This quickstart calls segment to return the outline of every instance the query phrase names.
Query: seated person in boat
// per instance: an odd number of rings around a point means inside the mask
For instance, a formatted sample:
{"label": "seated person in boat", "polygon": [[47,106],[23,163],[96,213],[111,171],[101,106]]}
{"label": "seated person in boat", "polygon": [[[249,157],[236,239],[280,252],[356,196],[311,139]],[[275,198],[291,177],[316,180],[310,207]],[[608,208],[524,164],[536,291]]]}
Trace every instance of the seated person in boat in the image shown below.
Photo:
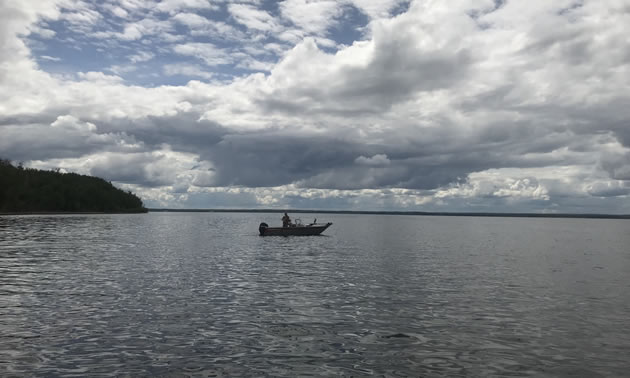
{"label": "seated person in boat", "polygon": [[283,227],[290,227],[291,225],[291,220],[287,213],[285,212],[283,217],[282,218]]}

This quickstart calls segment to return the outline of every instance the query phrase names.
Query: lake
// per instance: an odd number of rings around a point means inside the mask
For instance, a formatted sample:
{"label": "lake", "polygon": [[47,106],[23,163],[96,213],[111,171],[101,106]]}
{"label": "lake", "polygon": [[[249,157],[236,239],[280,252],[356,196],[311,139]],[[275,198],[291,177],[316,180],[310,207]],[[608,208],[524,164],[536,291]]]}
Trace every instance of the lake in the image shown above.
{"label": "lake", "polygon": [[494,218],[386,215],[290,214],[308,223],[314,218],[335,223],[319,237],[258,237],[259,222],[280,225],[281,214],[243,213],[151,213],[135,215],[82,215],[0,216],[0,376],[9,376],[306,376],[549,376],[627,376],[630,371],[630,220],[596,219]]}

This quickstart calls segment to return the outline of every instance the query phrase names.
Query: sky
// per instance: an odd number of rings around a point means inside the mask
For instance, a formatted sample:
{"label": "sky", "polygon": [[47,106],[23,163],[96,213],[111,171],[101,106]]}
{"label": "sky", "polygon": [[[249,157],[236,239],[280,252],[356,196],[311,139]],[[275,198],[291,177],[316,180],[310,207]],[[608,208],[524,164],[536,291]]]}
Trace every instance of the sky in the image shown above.
{"label": "sky", "polygon": [[0,157],[31,167],[99,176],[140,196],[149,208],[286,208],[290,209],[576,213],[630,213],[630,0],[285,0],[281,1],[181,0],[0,0]]}

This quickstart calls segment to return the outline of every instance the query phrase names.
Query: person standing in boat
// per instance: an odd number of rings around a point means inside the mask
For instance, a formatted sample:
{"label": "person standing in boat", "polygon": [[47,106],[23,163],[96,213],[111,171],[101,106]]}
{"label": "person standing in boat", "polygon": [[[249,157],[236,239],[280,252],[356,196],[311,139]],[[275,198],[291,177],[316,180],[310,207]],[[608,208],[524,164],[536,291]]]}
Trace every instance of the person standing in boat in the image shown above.
{"label": "person standing in boat", "polygon": [[289,227],[291,224],[291,220],[287,213],[285,212],[283,217],[282,218],[283,227]]}

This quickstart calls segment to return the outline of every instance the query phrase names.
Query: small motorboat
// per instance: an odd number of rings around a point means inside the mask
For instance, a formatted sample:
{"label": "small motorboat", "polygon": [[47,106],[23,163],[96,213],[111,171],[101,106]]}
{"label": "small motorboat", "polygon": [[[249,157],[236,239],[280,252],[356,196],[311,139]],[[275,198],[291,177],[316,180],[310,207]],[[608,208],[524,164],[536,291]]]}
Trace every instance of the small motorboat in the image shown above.
{"label": "small motorboat", "polygon": [[260,236],[310,236],[319,235],[330,226],[332,225],[332,222],[324,223],[316,223],[316,218],[313,223],[307,224],[302,224],[301,220],[296,218],[295,222],[286,227],[269,227],[267,223],[260,223],[259,228]]}

